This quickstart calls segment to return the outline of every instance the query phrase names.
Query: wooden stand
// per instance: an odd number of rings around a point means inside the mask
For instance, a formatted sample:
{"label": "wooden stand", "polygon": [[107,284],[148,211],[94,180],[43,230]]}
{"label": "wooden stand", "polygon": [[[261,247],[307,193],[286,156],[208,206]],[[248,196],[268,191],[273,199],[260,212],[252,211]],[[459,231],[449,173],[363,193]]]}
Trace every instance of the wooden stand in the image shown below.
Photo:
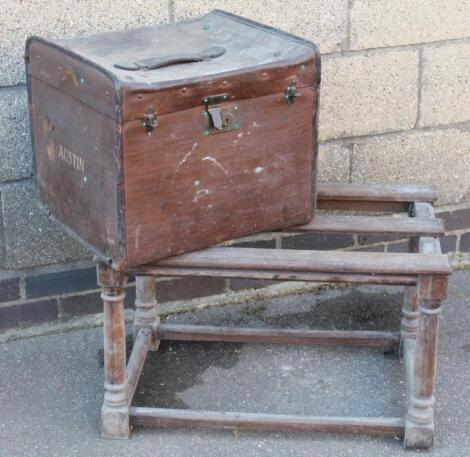
{"label": "wooden stand", "polygon": [[[415,186],[348,185],[322,184],[318,188],[319,209],[401,212],[406,214],[391,216],[316,215],[312,222],[303,226],[291,228],[290,232],[338,233],[397,235],[410,238],[410,253],[367,253],[363,252],[287,250],[216,247],[167,259],[156,264],[142,266],[131,271],[136,275],[136,311],[134,329],[134,346],[127,367],[125,363],[125,337],[123,303],[125,276],[104,264],[98,264],[98,276],[104,302],[105,396],[102,412],[102,436],[106,438],[128,438],[130,419],[134,425],[169,427],[200,427],[251,430],[363,433],[404,438],[405,448],[428,448],[432,445],[434,429],[434,383],[440,306],[447,294],[447,278],[451,271],[447,257],[441,254],[438,237],[444,233],[442,222],[434,217],[432,205],[436,195],[430,188]],[[211,341],[299,344],[346,345],[389,348],[399,345],[405,363],[408,400],[406,418],[324,417],[180,410],[156,408],[132,407],[131,403],[148,351],[157,349],[160,340]],[[337,331],[225,328],[221,327],[160,324],[155,297],[155,280],[156,276],[215,276],[280,280],[373,284],[406,286],[400,333],[372,331]]]}

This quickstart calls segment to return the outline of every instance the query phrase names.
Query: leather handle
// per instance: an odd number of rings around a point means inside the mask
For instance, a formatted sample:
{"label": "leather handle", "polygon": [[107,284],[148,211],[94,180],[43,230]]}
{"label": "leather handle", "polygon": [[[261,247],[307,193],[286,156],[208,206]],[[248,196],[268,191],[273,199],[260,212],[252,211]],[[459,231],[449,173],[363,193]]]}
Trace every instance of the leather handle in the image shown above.
{"label": "leather handle", "polygon": [[183,54],[178,54],[140,60],[133,62],[120,62],[113,64],[117,68],[131,71],[146,70],[153,70],[167,66],[185,63],[199,62],[204,60],[208,60],[222,56],[225,52],[225,47],[211,47],[199,52]]}

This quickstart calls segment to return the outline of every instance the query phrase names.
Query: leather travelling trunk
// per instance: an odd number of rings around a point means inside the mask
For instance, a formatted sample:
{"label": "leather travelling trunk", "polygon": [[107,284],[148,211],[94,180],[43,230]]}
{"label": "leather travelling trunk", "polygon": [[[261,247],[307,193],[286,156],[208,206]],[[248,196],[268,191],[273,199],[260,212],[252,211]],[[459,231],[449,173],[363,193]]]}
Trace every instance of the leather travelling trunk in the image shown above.
{"label": "leather travelling trunk", "polygon": [[285,33],[221,11],[215,11],[195,20],[69,39],[49,40],[33,37],[27,41],[26,54],[30,112],[38,193],[49,214],[112,266],[120,270],[212,245],[242,236],[304,223],[312,218],[315,198],[316,152],[316,128],[320,74],[320,56],[315,44]]}

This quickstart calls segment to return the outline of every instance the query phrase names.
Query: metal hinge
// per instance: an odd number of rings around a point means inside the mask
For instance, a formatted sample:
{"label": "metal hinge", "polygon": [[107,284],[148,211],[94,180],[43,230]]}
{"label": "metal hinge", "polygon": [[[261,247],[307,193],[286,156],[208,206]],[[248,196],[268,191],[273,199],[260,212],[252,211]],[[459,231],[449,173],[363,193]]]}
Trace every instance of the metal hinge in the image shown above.
{"label": "metal hinge", "polygon": [[298,91],[296,87],[297,86],[297,82],[298,81],[294,80],[290,82],[285,91],[285,95],[284,97],[286,104],[293,104],[295,101],[296,97],[298,97],[302,94]]}

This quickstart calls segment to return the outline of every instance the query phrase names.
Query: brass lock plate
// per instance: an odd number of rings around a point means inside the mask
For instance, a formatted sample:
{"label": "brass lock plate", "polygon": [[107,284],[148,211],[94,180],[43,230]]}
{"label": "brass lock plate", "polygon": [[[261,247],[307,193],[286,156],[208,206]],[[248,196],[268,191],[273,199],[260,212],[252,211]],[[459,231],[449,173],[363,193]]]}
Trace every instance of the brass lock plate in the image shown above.
{"label": "brass lock plate", "polygon": [[240,129],[240,111],[238,103],[222,103],[229,97],[225,95],[219,95],[204,98],[205,109],[202,114],[203,116],[203,134],[206,135],[226,132]]}

